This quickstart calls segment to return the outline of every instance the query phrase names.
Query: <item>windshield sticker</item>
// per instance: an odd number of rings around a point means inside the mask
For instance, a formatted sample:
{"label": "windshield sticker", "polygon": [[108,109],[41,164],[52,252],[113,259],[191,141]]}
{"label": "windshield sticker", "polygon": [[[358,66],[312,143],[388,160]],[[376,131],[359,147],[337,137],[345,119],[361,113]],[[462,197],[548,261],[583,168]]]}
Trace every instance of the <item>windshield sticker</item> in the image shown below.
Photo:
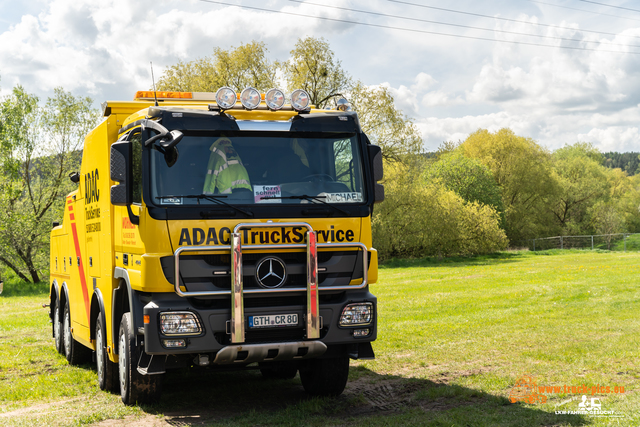
{"label": "windshield sticker", "polygon": [[163,197],[160,199],[160,203],[164,205],[178,205],[182,204],[182,198],[180,197]]}
{"label": "windshield sticker", "polygon": [[324,196],[324,201],[328,203],[356,203],[363,202],[362,193],[358,192],[327,193],[322,192],[317,196],[320,198]]}
{"label": "windshield sticker", "polygon": [[254,185],[253,188],[254,193],[255,203],[280,203],[283,201],[281,199],[277,198],[270,199],[269,197],[281,197],[282,195],[280,186],[266,185]]}

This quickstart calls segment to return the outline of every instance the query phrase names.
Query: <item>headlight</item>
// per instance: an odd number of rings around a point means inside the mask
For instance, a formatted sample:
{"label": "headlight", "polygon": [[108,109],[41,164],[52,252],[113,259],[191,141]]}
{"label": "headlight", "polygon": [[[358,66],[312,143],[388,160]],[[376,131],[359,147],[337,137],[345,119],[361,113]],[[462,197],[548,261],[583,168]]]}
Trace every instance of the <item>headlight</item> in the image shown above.
{"label": "headlight", "polygon": [[218,90],[215,97],[217,105],[220,109],[225,110],[230,109],[234,107],[237,100],[237,96],[235,91],[228,87],[223,87]]}
{"label": "headlight", "polygon": [[169,312],[169,313],[160,313],[160,330],[163,335],[198,335],[203,331],[199,320],[195,314],[190,312]]}
{"label": "headlight", "polygon": [[261,101],[261,94],[255,89],[250,87],[243,90],[240,97],[241,102],[244,107],[249,110],[252,110],[258,107]]}
{"label": "headlight", "polygon": [[362,326],[371,324],[373,320],[373,304],[369,302],[364,303],[359,303],[349,304],[344,307],[340,319],[339,326]]}
{"label": "headlight", "polygon": [[296,89],[291,95],[291,104],[294,110],[299,111],[305,111],[309,107],[310,103],[310,98],[307,92],[300,89]]}
{"label": "headlight", "polygon": [[269,109],[273,110],[277,110],[281,109],[284,105],[285,101],[285,94],[280,90],[275,88],[268,91],[265,96],[265,101]]}

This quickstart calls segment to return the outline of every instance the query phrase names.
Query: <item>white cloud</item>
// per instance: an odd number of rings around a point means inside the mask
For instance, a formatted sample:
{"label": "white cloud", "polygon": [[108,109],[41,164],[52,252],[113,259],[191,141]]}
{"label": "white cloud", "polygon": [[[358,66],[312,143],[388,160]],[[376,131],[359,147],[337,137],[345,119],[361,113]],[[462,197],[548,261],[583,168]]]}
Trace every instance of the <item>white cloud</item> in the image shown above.
{"label": "white cloud", "polygon": [[[134,91],[151,87],[149,62],[153,60],[156,78],[170,65],[211,54],[215,46],[226,48],[257,40],[265,42],[273,59],[286,59],[297,38],[306,36],[325,37],[350,75],[368,85],[388,86],[398,105],[423,131],[426,149],[435,149],[442,141],[462,139],[480,127],[494,131],[508,126],[518,134],[531,137],[551,149],[581,140],[592,142],[601,149],[636,150],[639,145],[640,101],[640,54],[620,54],[606,51],[640,52],[640,30],[636,22],[594,19],[581,25],[582,15],[538,4],[510,2],[492,4],[461,0],[456,9],[526,21],[564,26],[557,28],[463,16],[465,25],[579,40],[574,42],[492,32],[446,28],[432,24],[395,21],[311,4],[322,0],[299,4],[271,0],[253,5],[290,12],[446,33],[508,41],[589,48],[595,51],[566,50],[404,32],[213,4],[192,0],[102,0],[33,0],[21,15],[0,4],[1,17],[12,21],[0,35],[0,71],[3,95],[18,83],[45,99],[57,85],[78,94],[91,96],[97,101],[132,98]],[[453,18],[445,12],[403,5],[371,3],[368,7],[381,12],[447,22]],[[582,28],[610,31],[619,24],[617,36],[589,33]]]}
{"label": "white cloud", "polygon": [[[160,75],[164,68],[181,60],[189,60],[213,53],[213,46],[230,47],[256,40],[265,41],[270,50],[290,51],[298,36],[312,35],[320,29],[330,29],[334,32],[346,31],[351,25],[340,23],[331,23],[305,18],[297,18],[284,14],[277,14],[197,2],[108,0],[101,2],[89,0],[52,0],[45,9],[36,15],[28,14],[0,36],[0,72],[3,78],[3,87],[24,84],[30,92],[50,93],[54,87],[61,86],[68,90],[111,99],[129,99],[137,89],[145,89],[151,86],[149,66],[150,61],[154,62],[156,76]],[[340,10],[326,9],[315,14],[337,18],[345,15]],[[283,8],[290,11],[300,9],[301,13],[312,14],[312,6],[303,4]],[[289,34],[296,34],[295,38],[283,38],[283,28]]]}
{"label": "white cloud", "polygon": [[597,145],[601,151],[605,152],[610,151],[617,151],[621,152],[630,151],[638,151],[638,142],[640,139],[640,133],[637,126],[629,127],[615,126],[617,127],[608,127],[603,129],[599,128],[594,128],[585,134],[578,134],[578,140],[585,141],[597,141]]}
{"label": "white cloud", "polygon": [[[640,120],[640,55],[606,52],[611,50],[626,51],[630,49],[618,45],[633,43],[640,44],[640,28],[627,29],[616,36],[605,37],[581,31],[576,23],[562,22],[567,28],[534,27],[521,23],[507,23],[500,21],[495,29],[533,33],[551,37],[560,37],[581,40],[577,42],[544,39],[535,39],[537,43],[570,46],[585,47],[594,51],[579,51],[544,48],[529,48],[508,44],[495,44],[489,57],[480,63],[476,62],[469,67],[477,71],[471,79],[446,79],[435,75],[436,84],[429,84],[415,97],[398,103],[398,107],[410,109],[417,118],[416,122],[423,133],[425,150],[433,150],[445,140],[462,140],[480,127],[493,131],[507,126],[518,134],[536,139],[541,145],[554,149],[579,141],[593,142],[601,150],[635,151],[639,145],[638,124]],[[496,39],[532,42],[524,36],[496,33]],[[390,89],[399,95],[409,90],[406,86]],[[537,23],[537,17],[522,16],[518,19]]]}

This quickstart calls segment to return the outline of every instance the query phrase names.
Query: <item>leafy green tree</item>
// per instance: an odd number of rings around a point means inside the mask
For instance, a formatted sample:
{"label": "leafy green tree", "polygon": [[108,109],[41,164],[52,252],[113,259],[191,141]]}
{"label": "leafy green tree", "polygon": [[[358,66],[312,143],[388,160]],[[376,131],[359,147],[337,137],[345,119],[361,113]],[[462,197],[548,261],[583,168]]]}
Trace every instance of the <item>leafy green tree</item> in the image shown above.
{"label": "leafy green tree", "polygon": [[595,227],[595,233],[605,235],[604,239],[607,244],[607,249],[611,250],[611,234],[619,233],[624,224],[624,215],[620,212],[618,204],[615,200],[603,201],[605,200],[601,200],[589,207],[589,213]]}
{"label": "leafy green tree", "polygon": [[499,217],[496,211],[489,206],[465,202],[462,198],[439,183],[433,182],[424,185],[414,177],[421,175],[420,163],[411,164],[396,162],[387,165],[385,172],[385,201],[375,210],[372,222],[373,228],[373,240],[382,260],[392,257],[412,257],[462,255],[489,253],[506,247],[507,240],[503,230],[499,226]]}
{"label": "leafy green tree", "polygon": [[576,143],[557,150],[552,155],[555,174],[558,185],[558,190],[553,202],[550,207],[557,222],[564,234],[585,234],[589,232],[589,217],[587,213],[588,209],[599,201],[605,202],[609,197],[609,191],[611,182],[607,179],[608,173],[607,169],[601,165],[601,153],[589,143]]}
{"label": "leafy green tree", "polygon": [[480,205],[488,205],[501,214],[504,210],[500,190],[489,168],[476,159],[466,157],[457,150],[441,155],[438,160],[430,164],[424,175],[425,181],[439,181],[448,189],[454,192],[467,202],[476,203]]}
{"label": "leafy green tree", "polygon": [[168,68],[158,81],[157,90],[163,90],[205,92],[215,92],[220,88],[225,86],[230,87],[238,92],[247,87],[253,87],[263,92],[275,86],[276,65],[267,58],[268,51],[264,42],[254,41],[226,50],[216,47],[212,56],[198,59],[188,62],[180,62]]}
{"label": "leafy green tree", "polygon": [[91,109],[91,98],[75,97],[58,87],[42,109],[38,104],[38,98],[25,92],[22,87],[18,86],[0,104],[0,145],[2,149],[0,156],[1,175],[0,180],[0,261],[15,272],[23,281],[39,282],[48,265],[49,234],[52,220],[61,216],[64,200],[63,195],[70,189],[71,184],[67,177],[68,173],[78,169],[79,153],[84,136],[96,122],[97,112]]}
{"label": "leafy green tree", "polygon": [[[624,219],[623,231],[633,233],[640,233],[640,175],[636,175],[629,177],[620,177],[625,174],[619,169],[613,169],[614,172],[618,170],[617,176],[613,177],[609,176],[610,181],[614,180],[613,193],[618,202],[617,209],[622,215]],[[597,225],[597,221],[594,220],[593,222]]]}
{"label": "leafy green tree", "polygon": [[548,202],[554,198],[559,186],[553,172],[550,153],[539,145],[532,139],[515,135],[510,129],[502,129],[494,133],[481,129],[469,136],[460,146],[465,156],[477,159],[489,168],[501,190],[505,213],[505,230],[508,238],[513,241],[547,235],[553,222],[547,207]]}
{"label": "leafy green tree", "polygon": [[388,161],[401,161],[405,156],[420,153],[422,146],[422,136],[416,125],[400,110],[395,106],[394,99],[388,88],[383,86],[369,87],[358,81],[350,91],[348,98],[357,112],[361,127],[373,143],[382,147],[383,158]]}
{"label": "leafy green tree", "polygon": [[289,90],[302,89],[309,94],[311,103],[318,108],[324,108],[334,97],[345,97],[345,92],[351,87],[351,80],[347,72],[342,69],[341,62],[337,60],[327,41],[323,38],[308,37],[299,39],[291,52],[289,60],[278,64],[283,72]]}

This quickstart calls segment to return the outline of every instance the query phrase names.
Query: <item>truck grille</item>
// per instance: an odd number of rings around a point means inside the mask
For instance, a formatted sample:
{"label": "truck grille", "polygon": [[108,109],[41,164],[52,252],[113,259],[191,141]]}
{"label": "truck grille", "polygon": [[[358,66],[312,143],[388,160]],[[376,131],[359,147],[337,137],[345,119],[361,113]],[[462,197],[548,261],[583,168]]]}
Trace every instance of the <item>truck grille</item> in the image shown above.
{"label": "truck grille", "polygon": [[[230,265],[230,254],[208,254],[206,255],[180,255],[181,285],[185,285],[188,291],[203,291],[226,290],[231,289]],[[362,251],[318,251],[318,282],[320,287],[327,286],[347,286],[354,279],[362,278]],[[243,285],[245,289],[262,289],[256,278],[256,269],[259,262],[266,257],[277,257],[284,262],[287,272],[287,278],[282,288],[306,287],[306,252],[281,252],[279,253],[243,253]],[[174,256],[168,256],[161,259],[162,268],[166,278],[170,283],[174,284]]]}

